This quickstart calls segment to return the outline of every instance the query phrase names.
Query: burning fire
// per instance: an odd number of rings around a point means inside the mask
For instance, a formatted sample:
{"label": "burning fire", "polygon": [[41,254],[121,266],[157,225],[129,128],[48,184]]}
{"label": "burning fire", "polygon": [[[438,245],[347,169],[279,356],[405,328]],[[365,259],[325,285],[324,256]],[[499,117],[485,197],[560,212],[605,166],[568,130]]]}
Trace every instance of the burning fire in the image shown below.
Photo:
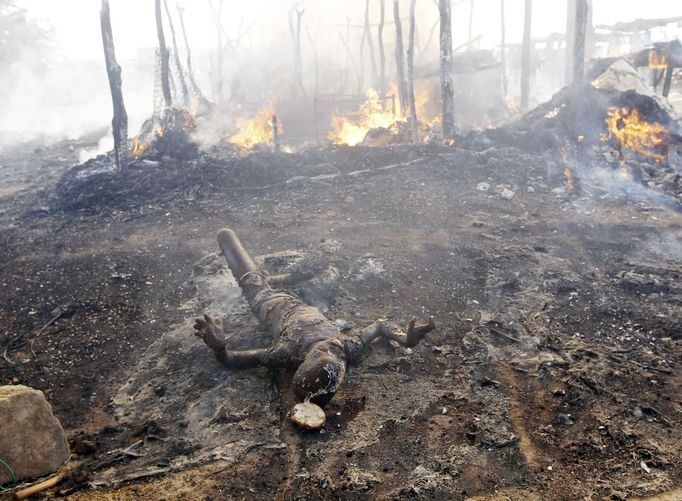
{"label": "burning fire", "polygon": [[566,178],[566,182],[567,188],[568,193],[572,193],[575,188],[575,183],[572,170],[570,163],[570,157],[568,140],[566,140],[561,150],[561,152],[564,162],[564,168],[563,173]]}
{"label": "burning fire", "polygon": [[[229,135],[225,138],[228,142],[238,147],[245,149],[250,149],[259,144],[265,144],[273,142],[273,124],[272,120],[275,115],[275,106],[271,104],[261,108],[254,117],[250,118],[240,117],[236,119],[236,133]],[[278,120],[278,134],[281,135],[283,128]]]}
{"label": "burning fire", "polygon": [[382,101],[377,91],[371,88],[366,93],[366,100],[360,108],[359,113],[359,118],[355,120],[336,115],[332,116],[331,121],[331,130],[328,137],[335,144],[343,144],[354,146],[362,142],[370,129],[381,128],[391,128],[395,125],[397,117],[388,102]]}
{"label": "burning fire", "polygon": [[[331,130],[328,137],[332,143],[354,146],[362,143],[370,130],[382,128],[391,130],[396,136],[405,131],[400,127],[400,122],[407,122],[406,111],[400,108],[398,88],[393,82],[388,88],[386,96],[382,98],[374,88],[367,89],[365,102],[361,105],[356,117],[351,117],[335,115],[331,119]],[[415,86],[415,106],[419,122],[416,133],[421,141],[429,137],[433,128],[440,125],[440,117],[437,112],[433,110],[433,101],[426,86]]]}
{"label": "burning fire", "polygon": [[608,127],[608,133],[601,135],[601,141],[607,141],[615,137],[623,148],[627,148],[647,157],[652,158],[659,163],[665,159],[665,154],[661,153],[661,149],[665,147],[668,133],[662,124],[656,122],[650,123],[641,119],[638,111],[635,107],[631,110],[625,107],[611,107],[605,120]]}
{"label": "burning fire", "polygon": [[[151,144],[151,140],[146,140],[142,138],[142,134],[137,136],[133,137],[130,147],[130,152],[134,159],[138,159],[143,156]],[[162,138],[164,134],[164,129],[161,125],[154,127],[154,137],[157,139]],[[149,139],[148,134],[146,139]]]}
{"label": "burning fire", "polygon": [[666,58],[664,54],[660,54],[654,49],[650,49],[648,56],[648,64],[649,68],[654,69],[663,69],[667,68],[667,62]]}
{"label": "burning fire", "polygon": [[144,154],[148,147],[148,144],[143,141],[139,136],[135,136],[132,140],[130,151],[134,159],[138,159]]}

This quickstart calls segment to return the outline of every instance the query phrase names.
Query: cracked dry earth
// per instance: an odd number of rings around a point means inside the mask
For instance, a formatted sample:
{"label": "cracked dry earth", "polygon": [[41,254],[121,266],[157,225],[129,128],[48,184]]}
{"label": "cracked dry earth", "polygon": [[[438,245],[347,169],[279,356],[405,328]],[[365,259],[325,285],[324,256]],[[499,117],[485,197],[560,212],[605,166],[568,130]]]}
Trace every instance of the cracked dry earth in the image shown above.
{"label": "cracked dry earth", "polygon": [[[0,381],[20,381],[44,390],[83,460],[131,444],[137,454],[91,474],[88,489],[72,495],[76,499],[366,498],[509,499],[673,499],[682,495],[682,400],[680,366],[682,331],[682,215],[663,204],[618,193],[569,198],[553,188],[561,187],[563,166],[556,155],[501,147],[477,149],[422,147],[335,150],[289,156],[285,182],[229,188],[199,196],[158,199],[133,207],[72,212],[35,208],[55,196],[50,187],[69,162],[57,162],[63,144],[39,159],[51,175],[33,177],[24,154],[7,155],[2,162],[6,185],[0,199],[3,251],[0,320],[5,343],[18,332],[27,335],[7,352],[13,364],[0,360]],[[404,323],[411,317],[434,317],[439,328],[412,350],[379,341],[363,364],[350,370],[346,381],[327,409],[327,425],[321,432],[300,432],[285,418],[290,407],[289,374],[259,370],[232,371],[222,368],[190,330],[193,317],[205,311],[224,317],[231,347],[260,347],[270,342],[251,315],[228,269],[216,254],[215,232],[223,226],[232,227],[271,275],[290,274],[283,286],[358,329],[382,316]],[[254,154],[246,162],[278,165],[273,156]]]}

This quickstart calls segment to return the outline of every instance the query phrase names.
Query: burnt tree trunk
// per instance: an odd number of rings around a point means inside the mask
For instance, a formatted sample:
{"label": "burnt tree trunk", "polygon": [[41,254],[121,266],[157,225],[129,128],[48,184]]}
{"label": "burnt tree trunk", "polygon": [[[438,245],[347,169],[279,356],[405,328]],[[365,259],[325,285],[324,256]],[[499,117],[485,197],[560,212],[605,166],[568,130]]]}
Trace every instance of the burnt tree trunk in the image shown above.
{"label": "burnt tree trunk", "polygon": [[572,78],[574,84],[582,80],[584,76],[585,56],[585,47],[587,31],[588,13],[588,5],[586,0],[576,0],[575,22],[573,55]]}
{"label": "burnt tree trunk", "polygon": [[221,21],[221,17],[223,4],[223,0],[218,0],[218,6],[215,7],[212,0],[209,0],[209,4],[213,18],[214,26],[217,33],[217,43],[216,66],[214,73],[214,85],[215,101],[220,104],[223,100],[224,95],[223,74],[223,57],[224,53],[223,34],[223,30]]}
{"label": "burnt tree trunk", "polygon": [[376,59],[374,49],[374,45],[370,28],[370,17],[369,12],[370,0],[366,0],[365,17],[365,30],[368,47],[370,54],[371,71],[372,81],[372,86],[377,86],[378,79],[378,75]]}
{"label": "burnt tree trunk", "polygon": [[[289,13],[289,23],[290,31],[294,48],[294,90],[297,97],[304,97],[306,94],[303,82],[302,67],[301,44],[301,19],[305,11],[306,10],[296,8]],[[294,13],[296,17],[294,22]]]}
{"label": "burnt tree trunk", "polygon": [[187,74],[190,84],[192,88],[192,92],[199,96],[203,97],[203,95],[195,80],[192,67],[191,56],[191,51],[185,27],[183,13],[184,15],[184,8],[177,8],[186,52],[186,58]]}
{"label": "burnt tree trunk", "polygon": [[573,81],[573,54],[575,39],[576,17],[576,0],[567,0],[566,24],[565,37],[565,73],[564,80],[566,86]]}
{"label": "burnt tree trunk", "polygon": [[674,68],[670,60],[670,55],[666,53],[666,64],[664,82],[662,91],[662,95],[667,98],[669,95],[672,83],[672,76]]}
{"label": "burnt tree trunk", "polygon": [[409,111],[409,120],[412,137],[412,140],[416,142],[418,138],[418,121],[416,107],[414,85],[414,63],[415,41],[415,31],[416,27],[415,16],[415,10],[416,0],[411,0],[409,16],[409,30],[407,56],[407,95]]}
{"label": "burnt tree trunk", "polygon": [[169,52],[166,45],[163,29],[163,25],[160,0],[155,0],[155,14],[158,40],[159,44],[159,53],[161,64],[161,85],[165,108],[168,109],[172,107],[172,101],[169,77]]}
{"label": "burnt tree trunk", "polygon": [[404,52],[402,30],[399,7],[399,0],[393,0],[393,12],[396,34],[395,51],[396,69],[398,84],[400,107],[402,115],[406,113],[406,106],[407,102],[405,80],[404,57]]}
{"label": "burnt tree trunk", "polygon": [[501,72],[502,86],[503,96],[507,97],[508,90],[508,86],[506,68],[506,37],[505,14],[505,0],[500,0],[501,35],[500,43],[501,51],[500,56],[501,68]]}
{"label": "burnt tree trunk", "polygon": [[377,34],[379,57],[379,88],[381,96],[385,95],[386,89],[386,76],[385,72],[386,62],[383,37],[383,32],[385,17],[385,0],[380,0],[380,17]]}
{"label": "burnt tree trunk", "polygon": [[167,0],[164,0],[164,7],[168,21],[169,26],[171,33],[174,50],[174,62],[177,71],[183,99],[183,105],[186,106],[189,104],[189,93],[180,59],[177,41],[173,23]]}
{"label": "burnt tree trunk", "polygon": [[106,68],[112,97],[113,111],[112,128],[114,143],[114,154],[116,166],[119,173],[123,171],[124,166],[127,164],[128,150],[127,144],[128,128],[128,119],[123,99],[122,90],[121,68],[116,59],[110,17],[109,0],[102,0],[102,4],[100,13],[101,29]]}
{"label": "burnt tree trunk", "polygon": [[532,0],[525,0],[524,15],[524,23],[522,47],[521,62],[521,108],[525,110],[528,109],[529,101],[530,73],[531,33],[532,5]]}
{"label": "burnt tree trunk", "polygon": [[473,37],[473,26],[474,4],[474,0],[470,0],[469,22],[468,27],[468,49],[470,50],[472,49]]}
{"label": "burnt tree trunk", "polygon": [[451,9],[450,0],[439,0],[440,24],[440,69],[442,118],[442,132],[444,140],[451,139],[455,135],[454,118],[454,89],[452,75],[452,40],[451,17]]}
{"label": "burnt tree trunk", "polygon": [[307,27],[306,33],[311,46],[313,53],[314,71],[315,81],[314,79],[315,85],[314,89],[315,99],[319,94],[320,85],[319,70],[319,61],[317,48],[309,29]]}

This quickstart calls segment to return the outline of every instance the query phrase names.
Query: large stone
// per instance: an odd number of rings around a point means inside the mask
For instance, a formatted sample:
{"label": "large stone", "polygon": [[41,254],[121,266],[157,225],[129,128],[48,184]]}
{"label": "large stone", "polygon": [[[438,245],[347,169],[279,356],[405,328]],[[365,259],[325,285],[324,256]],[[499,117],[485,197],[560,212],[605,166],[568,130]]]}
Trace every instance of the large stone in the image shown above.
{"label": "large stone", "polygon": [[[54,416],[50,405],[41,391],[22,385],[11,385],[9,386],[0,386],[0,458],[11,466],[18,480],[35,478],[55,472],[69,458],[69,449],[65,433],[58,419]],[[11,474],[0,464],[0,485],[11,481]]]}

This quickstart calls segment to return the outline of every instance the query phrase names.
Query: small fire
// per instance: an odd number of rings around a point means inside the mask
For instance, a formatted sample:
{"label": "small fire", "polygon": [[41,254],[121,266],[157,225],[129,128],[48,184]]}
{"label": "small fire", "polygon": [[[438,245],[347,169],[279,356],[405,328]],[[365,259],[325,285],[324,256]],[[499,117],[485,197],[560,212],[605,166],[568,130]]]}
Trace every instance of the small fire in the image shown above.
{"label": "small fire", "polygon": [[133,158],[138,159],[144,154],[148,147],[148,144],[143,141],[139,136],[135,136],[132,140],[130,150],[131,154]]}
{"label": "small fire", "polygon": [[561,152],[564,162],[564,168],[563,173],[566,179],[567,189],[568,193],[572,193],[575,188],[575,183],[572,169],[570,163],[570,157],[568,140],[566,140],[561,150]]}
{"label": "small fire", "polygon": [[391,129],[395,124],[397,118],[389,102],[383,102],[378,93],[375,89],[370,88],[366,93],[366,100],[360,108],[359,113],[359,118],[352,120],[346,117],[335,115],[331,117],[331,130],[328,136],[331,142],[335,144],[345,144],[351,146],[355,146],[361,143],[370,129],[383,128]]}
{"label": "small fire", "polygon": [[648,64],[649,68],[654,69],[663,69],[667,68],[667,62],[665,54],[660,54],[654,49],[650,49],[648,56]]}
{"label": "small fire", "polygon": [[611,107],[605,120],[608,127],[608,133],[602,134],[601,141],[607,141],[613,138],[617,139],[621,146],[634,151],[646,157],[652,158],[658,162],[663,162],[667,156],[660,151],[666,146],[668,133],[664,126],[657,122],[650,123],[641,119],[638,111],[635,107],[631,110],[626,107]]}
{"label": "small fire", "polygon": [[[230,143],[240,148],[248,150],[259,144],[267,144],[273,142],[273,126],[272,117],[275,116],[275,106],[271,104],[261,108],[254,117],[250,118],[240,117],[236,119],[236,133],[227,135],[225,139]],[[281,123],[278,120],[278,133],[280,136],[283,131]]]}

